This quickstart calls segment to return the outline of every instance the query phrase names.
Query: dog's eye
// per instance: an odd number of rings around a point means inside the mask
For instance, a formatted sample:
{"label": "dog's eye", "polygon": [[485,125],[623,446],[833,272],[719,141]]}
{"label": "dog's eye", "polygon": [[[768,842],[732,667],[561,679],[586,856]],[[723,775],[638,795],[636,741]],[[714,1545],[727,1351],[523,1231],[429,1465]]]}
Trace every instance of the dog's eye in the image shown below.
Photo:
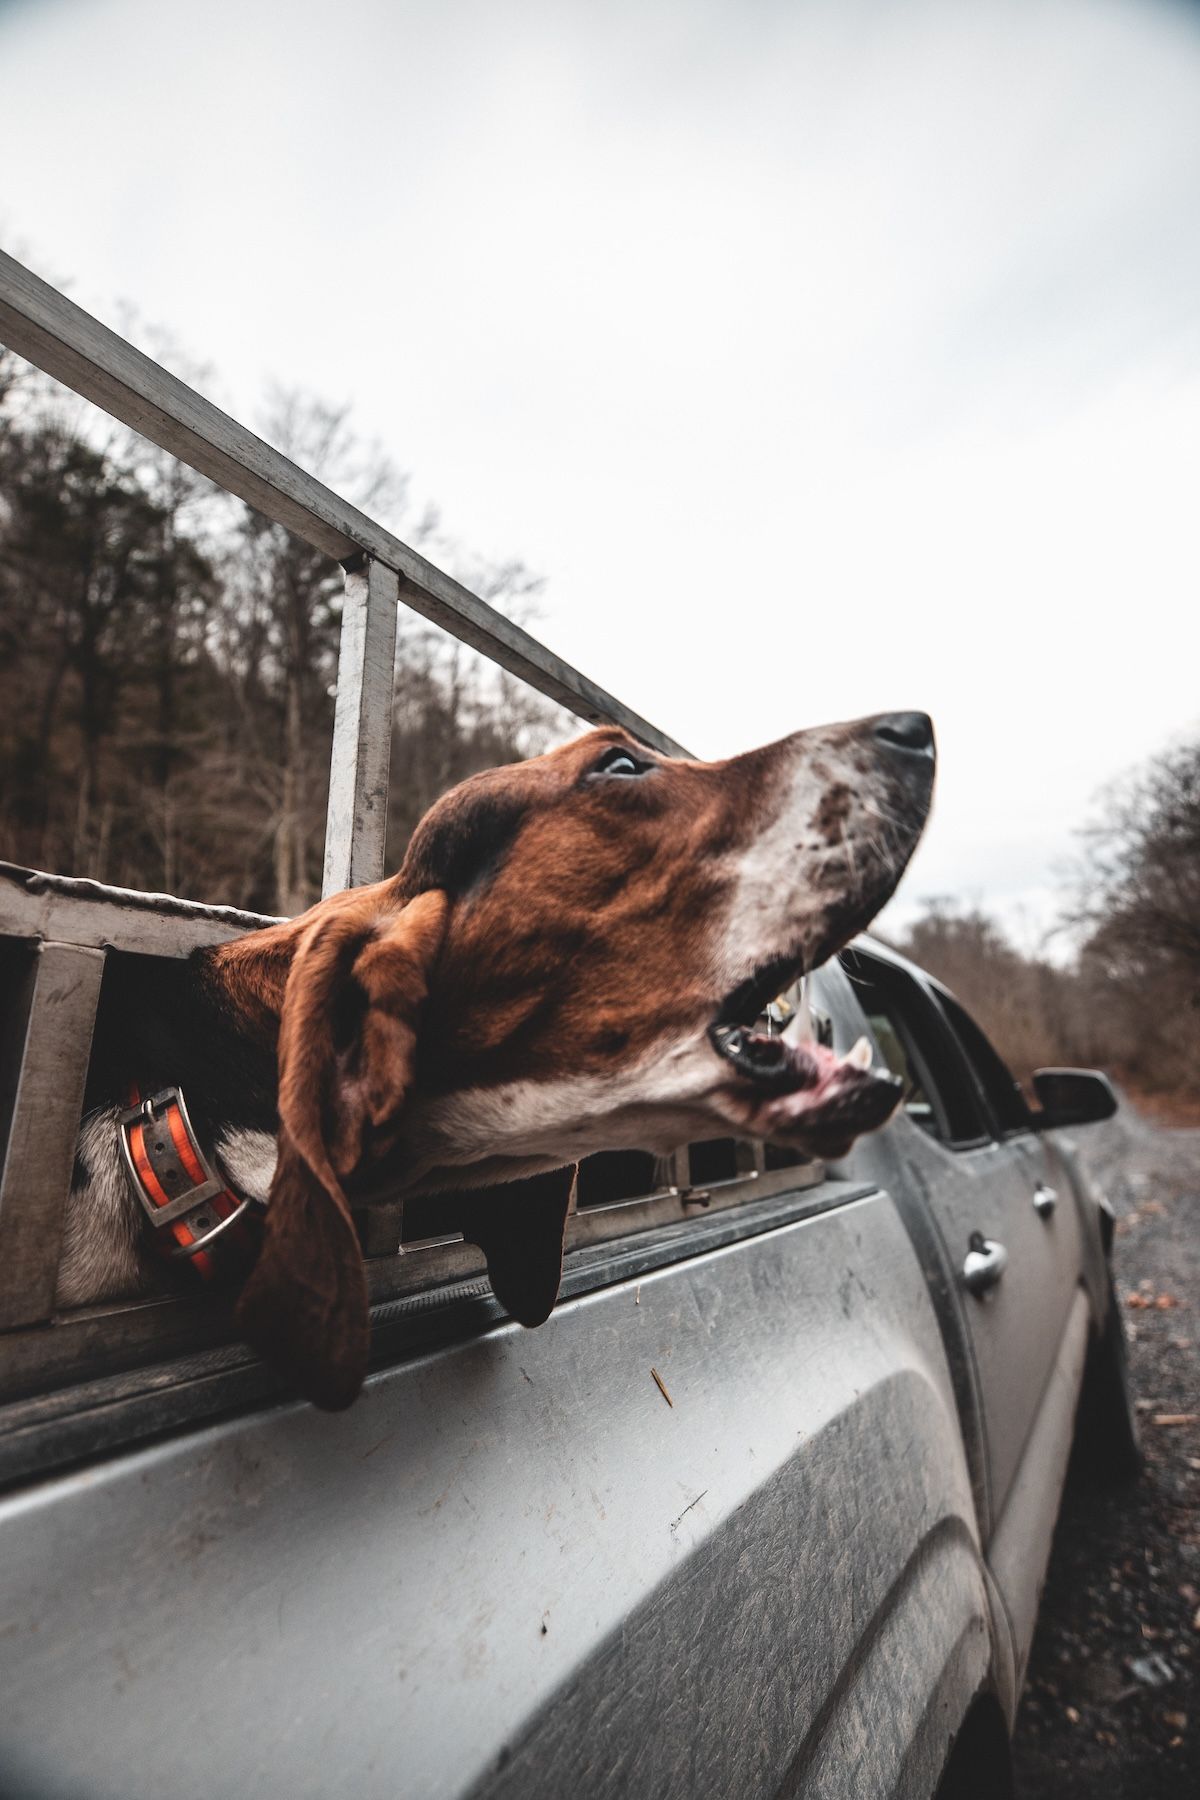
{"label": "dog's eye", "polygon": [[625,749],[615,746],[605,752],[593,768],[591,773],[624,777],[636,777],[646,772],[650,765],[639,761]]}

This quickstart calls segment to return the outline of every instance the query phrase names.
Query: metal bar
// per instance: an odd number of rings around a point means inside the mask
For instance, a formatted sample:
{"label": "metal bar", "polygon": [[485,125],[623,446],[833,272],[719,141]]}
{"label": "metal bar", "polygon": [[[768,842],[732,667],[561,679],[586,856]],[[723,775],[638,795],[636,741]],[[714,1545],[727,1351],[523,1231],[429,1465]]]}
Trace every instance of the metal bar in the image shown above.
{"label": "metal bar", "polygon": [[361,552],[377,559],[401,578],[405,603],[586,721],[620,725],[648,745],[667,754],[688,754],[675,742],[473,594],[10,257],[0,251],[0,342],[329,556],[344,561]]}
{"label": "metal bar", "polygon": [[6,1137],[0,1185],[0,1329],[49,1319],[53,1311],[66,1202],[70,1189],[96,1010],[106,958],[104,951],[56,941],[40,944],[26,988],[19,1070]]}
{"label": "metal bar", "polygon": [[176,958],[188,957],[194,949],[223,943],[244,933],[279,921],[272,917],[160,895],[110,887],[87,879],[50,875],[0,861],[0,935],[31,940],[61,940],[79,945]]}
{"label": "metal bar", "polygon": [[370,557],[363,566],[347,569],[341,628],[324,859],[323,896],[383,878],[390,766],[399,580],[394,571]]}
{"label": "metal bar", "polygon": [[397,1256],[400,1252],[403,1229],[403,1201],[396,1201],[365,1208],[355,1216],[364,1255],[369,1258]]}

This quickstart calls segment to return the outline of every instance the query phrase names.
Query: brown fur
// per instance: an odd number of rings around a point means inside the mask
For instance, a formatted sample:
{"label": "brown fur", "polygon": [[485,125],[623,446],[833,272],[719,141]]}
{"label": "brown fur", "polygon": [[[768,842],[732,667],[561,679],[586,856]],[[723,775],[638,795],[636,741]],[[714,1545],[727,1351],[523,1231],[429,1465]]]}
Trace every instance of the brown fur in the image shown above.
{"label": "brown fur", "polygon": [[[338,896],[311,916],[297,938],[278,1025],[280,1149],[260,1253],[237,1306],[238,1327],[272,1361],[289,1369],[310,1398],[331,1409],[349,1403],[359,1390],[367,1364],[366,1291],[361,1255],[342,1181],[362,1162],[373,1137],[398,1117],[414,1073],[417,1017],[426,994],[427,975],[442,941],[447,910],[446,896],[437,890],[417,897],[395,914],[380,911],[381,893],[371,888]],[[349,1043],[338,1044],[334,1032],[336,1000],[349,983],[363,1002]]]}
{"label": "brown fur", "polygon": [[[345,1189],[383,1168],[403,1177],[411,1096],[428,1108],[446,1097],[627,1071],[672,1037],[699,1041],[728,980],[715,965],[716,933],[748,849],[779,814],[798,764],[821,767],[811,818],[797,820],[797,857],[812,861],[796,954],[826,955],[869,919],[902,867],[929,802],[908,773],[876,768],[876,791],[907,821],[908,848],[865,885],[844,842],[856,801],[838,776],[858,753],[870,721],[798,736],[722,764],[656,758],[616,730],[602,730],[528,763],[479,775],[444,797],[421,822],[397,876],[327,900],[303,916],[207,953],[203,971],[242,1033],[279,1052],[279,1152],[262,1249],[237,1309],[242,1331],[322,1406],[345,1406],[361,1385],[367,1354],[366,1289]],[[533,1181],[463,1205],[463,1235],[484,1247],[494,1287],[516,1318],[533,1325],[547,1316],[557,1291],[571,1176],[513,1168]],[[654,769],[650,778],[605,779],[597,758],[623,747]]]}

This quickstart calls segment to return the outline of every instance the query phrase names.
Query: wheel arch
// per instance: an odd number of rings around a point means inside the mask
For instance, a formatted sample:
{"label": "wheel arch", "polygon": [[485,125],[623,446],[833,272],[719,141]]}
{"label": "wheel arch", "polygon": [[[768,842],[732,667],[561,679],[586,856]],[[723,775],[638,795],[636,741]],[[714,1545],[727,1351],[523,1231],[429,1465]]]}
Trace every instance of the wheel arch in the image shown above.
{"label": "wheel arch", "polygon": [[1011,1800],[1014,1792],[1010,1738],[1002,1706],[993,1691],[986,1690],[978,1694],[948,1746],[946,1760],[933,1800]]}

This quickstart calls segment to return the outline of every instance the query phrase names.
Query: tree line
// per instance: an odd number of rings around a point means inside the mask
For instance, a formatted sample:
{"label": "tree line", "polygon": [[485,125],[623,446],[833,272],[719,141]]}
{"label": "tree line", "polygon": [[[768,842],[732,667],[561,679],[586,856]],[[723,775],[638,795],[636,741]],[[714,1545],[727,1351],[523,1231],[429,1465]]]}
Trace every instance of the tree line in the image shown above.
{"label": "tree line", "polygon": [[[280,914],[300,911],[319,895],[343,576],[336,564],[0,349],[0,856],[19,863]],[[566,729],[565,714],[402,607],[396,665],[388,864],[395,866],[416,820],[438,794],[471,771],[533,753]],[[432,512],[411,516],[408,479],[376,448],[360,441],[346,412],[297,393],[276,393],[268,406],[261,433],[302,466],[460,572],[478,592],[511,615],[528,619],[540,583],[519,563],[465,566]]]}
{"label": "tree line", "polygon": [[[338,566],[0,349],[0,857],[19,863],[278,914],[300,911],[319,895],[342,586]],[[930,900],[899,946],[958,993],[1020,1075],[1053,1063],[1111,1067],[1142,1092],[1180,1095],[1200,1108],[1200,740],[1175,747],[1107,794],[1085,839],[1070,921],[1075,949],[1068,958],[1022,953],[981,909]],[[571,728],[566,715],[402,607],[396,670],[387,866],[397,867],[413,825],[442,791],[475,770],[535,753]],[[295,460],[455,571],[500,609],[528,620],[540,584],[521,563],[465,565],[433,512],[413,513],[407,477],[355,432],[348,413],[297,393],[273,395],[262,434]]]}
{"label": "tree line", "polygon": [[978,1019],[1018,1075],[1026,1081],[1034,1068],[1059,1065],[1107,1068],[1143,1098],[1168,1102],[1167,1115],[1200,1123],[1200,740],[1183,740],[1101,794],[1096,817],[1082,834],[1080,854],[1068,890],[1065,924],[1071,938],[1071,953],[1055,957],[1019,951],[985,911],[944,899],[931,901],[896,946],[945,983]]}

